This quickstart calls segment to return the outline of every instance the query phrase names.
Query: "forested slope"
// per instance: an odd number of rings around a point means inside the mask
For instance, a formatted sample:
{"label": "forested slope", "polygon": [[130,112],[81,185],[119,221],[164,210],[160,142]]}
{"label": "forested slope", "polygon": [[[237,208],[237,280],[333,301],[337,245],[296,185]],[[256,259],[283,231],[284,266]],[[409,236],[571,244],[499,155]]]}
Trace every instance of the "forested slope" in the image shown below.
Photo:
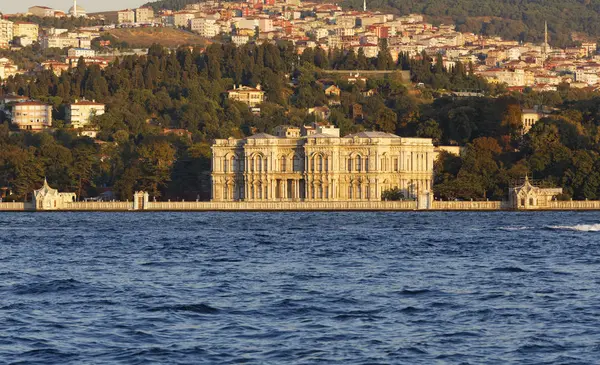
{"label": "forested slope", "polygon": [[[461,31],[481,32],[488,35],[499,35],[506,38],[530,41],[543,39],[544,21],[548,21],[552,44],[565,44],[573,31],[580,32],[595,36],[600,35],[600,0],[445,0],[372,0],[367,2],[369,8],[392,9],[402,14],[415,13],[421,13],[429,16],[429,20],[447,21],[451,20],[455,22]],[[357,8],[362,8],[362,0],[345,0],[341,5]]]}
{"label": "forested slope", "polygon": [[[581,32],[593,36],[600,36],[600,0],[367,0],[368,9],[376,9],[389,11],[400,14],[421,13],[427,15],[429,21],[440,22],[453,22],[457,24],[459,30],[501,36],[508,39],[514,39],[526,41],[539,41],[543,39],[544,21],[548,21],[552,44],[560,46],[568,44],[572,32]],[[162,0],[146,4],[155,8],[181,9],[187,4],[199,2],[198,0]],[[363,0],[345,0],[340,4],[345,8],[362,9]]]}

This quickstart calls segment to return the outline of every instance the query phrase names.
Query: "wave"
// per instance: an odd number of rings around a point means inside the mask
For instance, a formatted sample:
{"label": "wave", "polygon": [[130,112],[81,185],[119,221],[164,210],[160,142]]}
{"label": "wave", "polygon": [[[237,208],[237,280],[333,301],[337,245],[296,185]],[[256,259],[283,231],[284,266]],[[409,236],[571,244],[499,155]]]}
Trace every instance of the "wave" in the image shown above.
{"label": "wave", "polygon": [[533,228],[534,227],[526,226],[508,226],[504,227],[500,227],[498,228],[499,230],[510,231],[514,231],[529,230]]}
{"label": "wave", "polygon": [[80,289],[83,285],[82,283],[74,279],[63,279],[61,280],[55,280],[43,282],[22,284],[18,284],[13,287],[13,292],[20,295],[35,294],[41,294],[74,290]]}
{"label": "wave", "polygon": [[150,309],[151,312],[166,311],[177,311],[190,312],[202,314],[214,314],[219,312],[219,309],[210,306],[202,303],[198,304],[181,304],[166,306],[158,307]]}
{"label": "wave", "polygon": [[554,230],[566,230],[570,231],[591,232],[599,232],[600,230],[600,224],[579,224],[581,225],[565,226],[548,226],[547,228]]}
{"label": "wave", "polygon": [[522,273],[527,272],[527,270],[517,267],[499,267],[498,268],[494,268],[491,270],[497,272],[510,273]]}

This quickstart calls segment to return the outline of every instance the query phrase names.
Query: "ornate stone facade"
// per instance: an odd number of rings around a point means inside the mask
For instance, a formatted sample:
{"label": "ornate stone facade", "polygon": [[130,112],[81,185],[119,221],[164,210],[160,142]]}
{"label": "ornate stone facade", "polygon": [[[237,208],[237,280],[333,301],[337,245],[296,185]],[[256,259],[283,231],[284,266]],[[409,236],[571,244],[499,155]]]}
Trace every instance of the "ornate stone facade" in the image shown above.
{"label": "ornate stone facade", "polygon": [[56,189],[51,188],[48,184],[46,178],[43,185],[40,189],[33,191],[33,206],[35,210],[60,210],[65,208],[68,203],[75,202],[76,198],[76,193],[61,193]]}
{"label": "ornate stone facade", "polygon": [[262,133],[243,139],[217,139],[212,147],[212,201],[379,201],[383,191],[396,187],[401,189],[408,199],[430,191],[432,187],[434,152],[433,140],[426,138],[405,138],[382,132],[361,132],[341,138],[331,134],[319,133],[304,137],[292,138],[277,137]]}
{"label": "ornate stone facade", "polygon": [[522,210],[535,209],[547,209],[556,198],[559,195],[563,192],[562,188],[541,188],[533,185],[529,180],[527,175],[523,183],[513,187],[509,191],[509,200],[512,209]]}

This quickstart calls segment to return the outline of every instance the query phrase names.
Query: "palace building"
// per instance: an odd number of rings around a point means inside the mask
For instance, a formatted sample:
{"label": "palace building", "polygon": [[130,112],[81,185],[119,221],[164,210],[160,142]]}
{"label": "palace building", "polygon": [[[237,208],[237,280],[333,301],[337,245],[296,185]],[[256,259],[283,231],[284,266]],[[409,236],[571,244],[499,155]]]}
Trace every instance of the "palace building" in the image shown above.
{"label": "palace building", "polygon": [[261,133],[242,139],[216,139],[212,147],[212,201],[379,201],[383,191],[394,188],[400,188],[408,199],[431,191],[433,177],[434,147],[430,138],[406,138],[383,132],[361,132],[343,137],[339,137],[339,129],[329,126],[317,126],[314,134],[300,136],[298,127],[277,127],[277,136]]}

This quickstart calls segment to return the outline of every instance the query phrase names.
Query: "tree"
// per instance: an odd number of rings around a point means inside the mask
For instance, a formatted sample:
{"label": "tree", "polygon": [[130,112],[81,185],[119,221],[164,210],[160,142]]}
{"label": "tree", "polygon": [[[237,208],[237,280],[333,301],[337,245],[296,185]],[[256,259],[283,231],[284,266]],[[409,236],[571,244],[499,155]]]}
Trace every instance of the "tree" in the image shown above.
{"label": "tree", "polygon": [[384,107],[378,114],[376,124],[379,130],[384,132],[391,133],[395,133],[396,130],[397,116],[390,108]]}
{"label": "tree", "polygon": [[396,188],[389,189],[382,192],[382,200],[387,201],[398,201],[404,199],[404,195],[402,191],[399,188],[395,187]]}

